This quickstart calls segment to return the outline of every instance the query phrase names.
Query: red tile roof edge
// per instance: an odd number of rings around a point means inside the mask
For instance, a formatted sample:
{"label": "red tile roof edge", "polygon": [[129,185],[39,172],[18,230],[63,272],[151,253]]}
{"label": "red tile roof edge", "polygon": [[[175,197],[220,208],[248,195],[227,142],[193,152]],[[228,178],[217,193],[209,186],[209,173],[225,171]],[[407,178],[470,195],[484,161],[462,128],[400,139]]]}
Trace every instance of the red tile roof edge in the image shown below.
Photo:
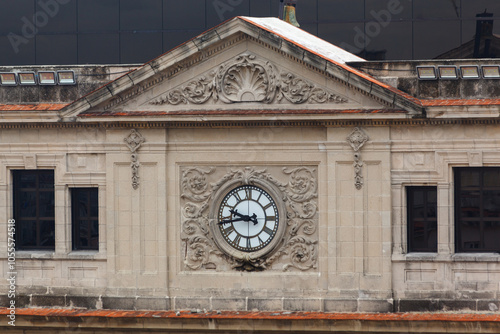
{"label": "red tile roof edge", "polygon": [[57,111],[61,110],[69,104],[65,103],[40,103],[38,104],[0,104],[0,111]]}
{"label": "red tile roof edge", "polygon": [[500,99],[422,99],[422,104],[424,107],[447,106],[475,106],[496,105],[500,105]]}
{"label": "red tile roof edge", "polygon": [[[218,312],[164,311],[135,311],[113,310],[96,310],[62,309],[32,308],[21,309],[15,309],[16,316],[61,317],[91,317],[114,318],[165,318],[188,319],[227,319],[242,320],[246,319],[265,320],[350,320],[373,321],[431,321],[454,322],[500,322],[500,314],[464,313],[337,313],[315,312],[282,312],[284,311],[270,312],[226,311]],[[6,315],[10,314],[9,308],[0,308],[0,315]]]}
{"label": "red tile roof edge", "polygon": [[81,117],[105,117],[110,116],[114,117],[121,116],[161,116],[165,115],[176,116],[187,116],[194,115],[198,116],[223,115],[293,115],[297,114],[304,115],[322,115],[345,114],[405,114],[408,112],[404,110],[374,109],[367,110],[361,109],[353,109],[351,110],[228,110],[211,110],[179,111],[136,111],[132,112],[128,111],[122,112],[118,111],[90,112],[85,112],[79,115]]}
{"label": "red tile roof edge", "polygon": [[286,37],[264,27],[239,15],[237,18],[249,23],[274,34],[293,44],[298,46],[344,69],[354,74],[367,80],[372,83],[384,88],[392,92],[409,100],[418,105],[422,105],[421,104],[420,100],[402,91],[380,81],[369,75],[346,64],[342,64],[324,56],[324,55],[319,54],[312,50],[291,40]]}

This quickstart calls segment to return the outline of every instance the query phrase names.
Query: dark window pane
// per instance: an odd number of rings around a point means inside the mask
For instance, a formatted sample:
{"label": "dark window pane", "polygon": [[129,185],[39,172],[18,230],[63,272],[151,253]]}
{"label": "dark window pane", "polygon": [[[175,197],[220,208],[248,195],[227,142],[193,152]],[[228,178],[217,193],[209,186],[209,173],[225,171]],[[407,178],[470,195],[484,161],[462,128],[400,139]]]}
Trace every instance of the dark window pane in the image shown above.
{"label": "dark window pane", "polygon": [[121,43],[120,41],[121,51],[121,63],[144,63],[162,54],[162,33],[123,33],[120,35]]}
{"label": "dark window pane", "polygon": [[40,246],[45,247],[54,247],[55,243],[55,225],[54,221],[42,221],[44,222],[40,222]]}
{"label": "dark window pane", "polygon": [[18,239],[16,242],[20,248],[27,247],[33,247],[37,246],[37,221],[18,221],[17,225],[18,227]]}
{"label": "dark window pane", "polygon": [[249,16],[249,0],[239,0],[235,1],[219,0],[207,1],[207,23],[208,27],[213,27],[223,22],[236,16]]}
{"label": "dark window pane", "polygon": [[[393,22],[385,26],[382,25],[377,22],[373,21],[371,22],[367,22],[365,26],[365,36],[366,52],[360,56],[368,60],[390,60],[411,59],[412,55],[412,47],[411,40],[407,36],[411,36],[413,27],[411,22]],[[398,45],[398,47],[393,46]]]}
{"label": "dark window pane", "polygon": [[[365,17],[364,0],[318,0],[318,9],[317,11],[318,19],[323,22],[358,21],[363,21]],[[297,14],[298,18],[302,14],[302,10],[299,6],[301,12]],[[313,17],[307,18],[309,19]]]}
{"label": "dark window pane", "polygon": [[[81,64],[116,64],[120,63],[120,48],[119,33],[111,34],[106,34],[82,34],[78,36],[78,62]],[[99,49],[99,53],[95,51]]]}
{"label": "dark window pane", "polygon": [[496,180],[500,174],[500,168],[487,167],[485,168],[455,168],[455,191],[456,197],[455,201],[456,205],[456,252],[500,252],[500,223],[500,188]]}
{"label": "dark window pane", "polygon": [[364,25],[360,23],[320,23],[318,30],[318,36],[323,39],[346,50],[354,54],[360,54],[365,48]]}
{"label": "dark window pane", "polygon": [[477,14],[483,14],[486,8],[488,13],[493,13],[496,18],[500,17],[500,2],[497,0],[491,1],[493,0],[461,0],[462,4],[462,17],[467,18],[475,18]]}
{"label": "dark window pane", "polygon": [[54,174],[52,173],[41,173],[39,176],[39,188],[46,189],[53,189],[54,187]]}
{"label": "dark window pane", "polygon": [[23,170],[21,171],[13,171],[14,183],[14,219],[19,222],[19,225],[17,245],[19,249],[54,249],[55,244],[54,203],[54,172],[50,170]]}
{"label": "dark window pane", "polygon": [[35,1],[36,5],[36,10],[34,15],[33,22],[39,30],[39,33],[76,33],[77,29],[77,9],[76,0],[66,0],[61,2],[57,1]]}
{"label": "dark window pane", "polygon": [[484,245],[485,249],[490,250],[498,251],[500,248],[499,244],[500,242],[500,222],[496,221],[498,222],[485,222],[484,231]]}
{"label": "dark window pane", "polygon": [[162,0],[120,0],[120,30],[162,30]]}
{"label": "dark window pane", "polygon": [[251,0],[250,3],[250,16],[255,17],[270,17],[272,16],[277,17],[278,15],[279,5],[279,1],[259,0]]}
{"label": "dark window pane", "polygon": [[3,50],[0,53],[0,64],[4,66],[35,64],[36,61],[35,56],[35,37],[27,38],[23,37],[22,34],[13,33],[6,36],[0,36],[0,50]]}
{"label": "dark window pane", "polygon": [[486,217],[495,217],[500,218],[500,190],[496,190],[498,191],[484,191],[483,196],[483,216]]}
{"label": "dark window pane", "polygon": [[[304,24],[309,24],[313,23],[317,26],[318,18],[318,6],[316,1],[299,1],[296,12],[297,19],[302,29]],[[332,20],[327,21],[331,22]]]}
{"label": "dark window pane", "polygon": [[450,21],[436,20],[438,21],[420,21],[414,22],[414,59],[432,59],[461,45],[460,32],[460,20]]}
{"label": "dark window pane", "polygon": [[43,191],[39,192],[39,217],[42,218],[50,217],[54,217],[54,192],[52,191]]}
{"label": "dark window pane", "polygon": [[205,11],[205,2],[198,0],[185,0],[181,1],[175,0],[164,0],[164,28],[167,29],[181,30],[186,29],[200,29],[204,30],[206,28]]}
{"label": "dark window pane", "polygon": [[37,175],[35,174],[21,174],[19,178],[19,184],[18,184],[20,188],[35,188],[37,183]]}
{"label": "dark window pane", "polygon": [[460,237],[462,249],[465,251],[472,250],[478,250],[481,248],[480,225],[480,223],[474,222],[463,222],[460,226]]}
{"label": "dark window pane", "polygon": [[19,213],[22,218],[36,218],[37,214],[37,192],[35,191],[24,191],[19,193]]}
{"label": "dark window pane", "polygon": [[33,0],[12,0],[10,1],[0,1],[0,33],[14,33],[22,35],[23,28],[25,25],[25,19],[29,21],[33,18],[34,10],[34,5]]}
{"label": "dark window pane", "polygon": [[366,1],[365,16],[367,21],[373,21],[381,23],[383,25],[388,21],[411,20],[412,16],[412,1],[406,0],[370,0]]}
{"label": "dark window pane", "polygon": [[430,222],[427,224],[426,237],[426,248],[430,249],[434,249],[437,250],[437,222]]}
{"label": "dark window pane", "polygon": [[480,185],[480,175],[478,171],[470,170],[472,171],[470,171],[465,170],[461,172],[461,186],[462,188],[467,187],[479,187]]}
{"label": "dark window pane", "polygon": [[500,187],[500,169],[494,169],[492,170],[488,170],[484,173],[483,182],[485,187]]}
{"label": "dark window pane", "polygon": [[184,43],[197,36],[203,32],[202,30],[196,31],[198,30],[187,30],[183,31],[176,31],[166,32],[163,34],[164,46],[164,52],[170,51],[172,49]]}
{"label": "dark window pane", "polygon": [[89,229],[88,222],[89,221],[81,220],[79,226],[79,235],[78,235],[80,243],[81,248],[86,248],[89,246],[88,242],[89,236]]}
{"label": "dark window pane", "polygon": [[408,234],[408,252],[437,252],[437,187],[407,187]]}
{"label": "dark window pane", "polygon": [[419,0],[417,1],[413,1],[414,7],[414,19],[445,18],[459,18],[460,14],[461,0]]}
{"label": "dark window pane", "polygon": [[76,33],[71,35],[38,35],[36,38],[36,54],[37,64],[44,65],[58,65],[77,64],[77,37]]}
{"label": "dark window pane", "polygon": [[72,202],[73,249],[74,250],[98,250],[98,188],[75,188],[71,190]]}
{"label": "dark window pane", "polygon": [[481,204],[480,193],[478,192],[472,192],[474,193],[469,193],[462,195],[461,200],[461,217],[475,218],[479,218],[481,214],[480,209]]}
{"label": "dark window pane", "polygon": [[96,188],[96,191],[94,191],[90,192],[89,199],[89,203],[90,209],[89,216],[92,217],[98,217],[98,192]]}
{"label": "dark window pane", "polygon": [[106,31],[112,31],[116,32],[120,29],[119,24],[119,0],[85,0],[78,2],[78,30],[81,32],[97,31],[101,32]]}

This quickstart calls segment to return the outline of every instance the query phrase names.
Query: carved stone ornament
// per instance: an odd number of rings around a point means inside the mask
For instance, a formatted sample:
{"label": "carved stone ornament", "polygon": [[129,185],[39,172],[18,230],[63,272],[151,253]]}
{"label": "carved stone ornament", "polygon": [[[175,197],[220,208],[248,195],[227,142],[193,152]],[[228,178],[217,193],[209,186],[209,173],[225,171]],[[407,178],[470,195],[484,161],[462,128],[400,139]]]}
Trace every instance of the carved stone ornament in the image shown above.
{"label": "carved stone ornament", "polygon": [[354,155],[354,163],[353,165],[355,173],[355,186],[358,190],[362,189],[364,182],[362,175],[362,170],[363,164],[360,151],[364,145],[369,139],[368,135],[364,131],[359,128],[355,128],[351,134],[347,138],[348,143],[349,143],[355,152]]}
{"label": "carved stone ornament", "polygon": [[145,141],[145,139],[136,129],[132,129],[130,134],[124,140],[128,147],[131,152],[131,156],[132,184],[133,189],[138,189],[140,183],[139,172],[140,164],[138,160],[138,156],[137,151]]}
{"label": "carved stone ornament", "polygon": [[332,103],[339,104],[349,102],[346,98],[336,95],[316,86],[308,81],[288,72],[280,72],[276,66],[265,60],[260,59],[252,54],[242,54],[211,72],[204,75],[182,87],[174,89],[154,100],[149,104],[158,105],[169,104],[173,105],[184,104],[204,104],[210,100],[223,102],[227,104],[249,102],[256,102],[269,104],[289,101],[294,104],[302,104],[306,103],[317,104]]}
{"label": "carved stone ornament", "polygon": [[[253,167],[241,167],[229,171],[225,168],[186,167],[181,169],[181,239],[183,243],[184,270],[214,270],[223,271],[227,270],[248,271],[277,270],[284,271],[295,270],[305,271],[317,269],[318,249],[317,174],[315,169],[307,167],[284,168],[273,168],[273,174],[265,169],[257,169]],[[241,185],[256,185],[265,187],[280,196],[274,200],[280,201],[285,211],[282,215],[284,219],[280,219],[280,224],[284,224],[284,231],[273,249],[260,255],[250,252],[243,255],[237,255],[222,248],[215,232],[217,221],[213,215],[219,204],[217,198],[228,190]]]}

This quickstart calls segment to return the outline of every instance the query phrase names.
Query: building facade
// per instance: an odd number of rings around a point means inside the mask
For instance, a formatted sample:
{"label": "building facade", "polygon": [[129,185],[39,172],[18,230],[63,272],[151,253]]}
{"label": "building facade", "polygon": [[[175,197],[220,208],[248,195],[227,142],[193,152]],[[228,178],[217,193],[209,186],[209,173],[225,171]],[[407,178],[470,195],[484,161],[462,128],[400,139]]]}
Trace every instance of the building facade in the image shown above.
{"label": "building facade", "polygon": [[[15,298],[2,294],[2,306],[33,307],[144,310],[319,312],[498,311],[500,283],[500,162],[499,101],[496,80],[487,78],[500,68],[494,60],[442,62],[368,62],[277,19],[237,17],[94,90],[92,83],[77,86],[1,87],[12,101],[2,105],[0,140],[0,228],[8,232],[0,235],[2,278],[11,275],[9,250],[15,241]],[[31,89],[37,92],[34,103],[13,103]],[[63,102],[73,89],[88,93],[70,103]],[[58,91],[59,103],[48,103],[50,88]],[[45,72],[63,73],[68,68],[45,68]],[[104,76],[123,71],[117,68],[97,73]],[[479,78],[464,77],[476,68]],[[442,73],[432,81],[428,74]],[[76,74],[93,72],[81,68]],[[10,69],[19,76],[22,69]]]}
{"label": "building facade", "polygon": [[[280,0],[144,0],[140,2],[132,0],[19,0],[0,2],[0,64],[6,66],[35,65],[112,64],[143,63],[165,52],[215,26],[237,16],[268,17],[278,17]],[[483,19],[476,15],[488,12],[493,35],[500,35],[500,4],[493,0],[301,0],[297,4],[297,17],[303,29],[331,43],[369,60],[433,59],[475,39],[478,21]],[[498,49],[479,55],[483,58],[498,57]],[[453,59],[468,57],[468,50],[460,50]]]}

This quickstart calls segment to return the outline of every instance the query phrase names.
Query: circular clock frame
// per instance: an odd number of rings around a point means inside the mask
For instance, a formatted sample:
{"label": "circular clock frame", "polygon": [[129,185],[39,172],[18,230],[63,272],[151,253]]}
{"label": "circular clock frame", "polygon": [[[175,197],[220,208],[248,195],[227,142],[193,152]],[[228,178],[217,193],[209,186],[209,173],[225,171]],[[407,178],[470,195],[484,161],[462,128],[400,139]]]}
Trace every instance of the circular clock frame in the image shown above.
{"label": "circular clock frame", "polygon": [[[261,180],[257,180],[249,184],[243,184],[240,182],[231,182],[220,189],[216,194],[214,202],[212,204],[210,213],[211,221],[210,227],[216,244],[223,252],[237,259],[243,260],[256,259],[270,255],[274,251],[281,245],[286,228],[286,208],[283,197],[275,187],[269,183]],[[224,235],[223,228],[219,224],[219,215],[222,206],[227,196],[231,196],[234,190],[242,187],[256,187],[263,191],[273,202],[273,206],[277,212],[276,217],[276,228],[272,230],[274,234],[263,245],[246,249],[232,245],[230,240],[227,235]],[[258,214],[263,214],[257,207]],[[244,222],[244,224],[254,224],[251,222]]]}

